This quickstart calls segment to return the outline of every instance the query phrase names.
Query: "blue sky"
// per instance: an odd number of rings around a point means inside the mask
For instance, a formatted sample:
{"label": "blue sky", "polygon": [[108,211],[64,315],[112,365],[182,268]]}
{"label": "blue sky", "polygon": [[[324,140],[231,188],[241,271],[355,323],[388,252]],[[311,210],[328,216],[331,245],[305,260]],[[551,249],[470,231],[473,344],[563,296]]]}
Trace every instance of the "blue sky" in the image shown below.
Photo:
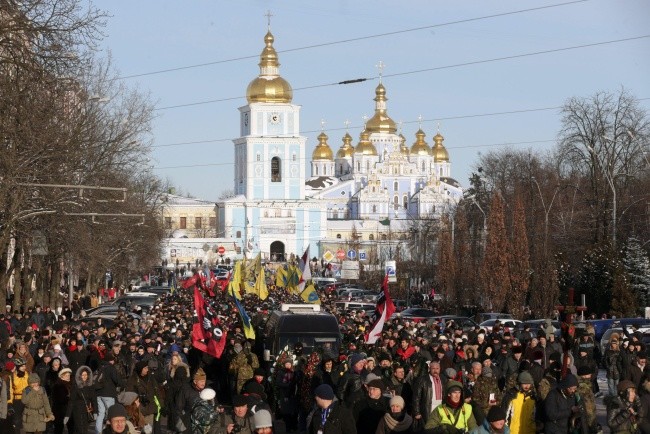
{"label": "blue sky", "polygon": [[[122,77],[243,57],[255,57],[182,70],[123,79],[129,85],[150,93],[158,108],[229,98],[233,100],[156,111],[153,127],[152,165],[156,174],[193,196],[215,201],[223,190],[232,189],[234,172],[232,138],[239,136],[239,106],[245,105],[246,85],[259,74],[258,63],[267,25],[266,10],[272,11],[271,27],[279,53],[281,74],[295,89],[359,78],[374,78],[362,83],[294,91],[293,103],[302,105],[301,129],[308,138],[306,156],[309,161],[323,118],[332,150],[340,148],[346,119],[351,122],[349,130],[357,143],[364,116],[373,114],[378,61],[383,61],[389,115],[396,121],[403,121],[403,132],[409,145],[414,142],[420,114],[429,145],[439,125],[451,158],[453,176],[465,187],[479,155],[509,144],[516,149],[551,150],[561,122],[558,107],[572,96],[589,96],[599,91],[617,91],[622,85],[640,99],[643,108],[650,109],[650,38],[469,65],[460,64],[650,35],[650,3],[646,0],[591,0],[533,11],[445,25],[452,22],[565,3],[561,1],[499,1],[379,0],[367,1],[243,0],[231,1],[103,0],[96,4],[111,14],[103,43]],[[396,34],[288,52],[281,51],[392,32]],[[434,68],[438,69],[391,77],[391,75]],[[532,110],[524,113],[488,114]]]}

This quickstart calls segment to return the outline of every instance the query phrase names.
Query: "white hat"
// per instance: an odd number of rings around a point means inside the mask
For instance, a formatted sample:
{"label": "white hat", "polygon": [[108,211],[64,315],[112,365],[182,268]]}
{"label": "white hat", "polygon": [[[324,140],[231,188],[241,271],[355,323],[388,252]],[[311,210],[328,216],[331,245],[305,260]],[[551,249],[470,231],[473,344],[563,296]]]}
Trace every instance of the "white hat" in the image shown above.
{"label": "white hat", "polygon": [[264,428],[273,426],[272,419],[271,415],[269,411],[264,409],[261,409],[255,413],[253,417],[255,429]]}
{"label": "white hat", "polygon": [[215,390],[214,390],[210,388],[204,388],[200,393],[200,398],[205,401],[207,401],[211,400],[215,398],[216,394]]}
{"label": "white hat", "polygon": [[60,351],[62,349],[60,344],[55,344],[53,347],[54,350]]}

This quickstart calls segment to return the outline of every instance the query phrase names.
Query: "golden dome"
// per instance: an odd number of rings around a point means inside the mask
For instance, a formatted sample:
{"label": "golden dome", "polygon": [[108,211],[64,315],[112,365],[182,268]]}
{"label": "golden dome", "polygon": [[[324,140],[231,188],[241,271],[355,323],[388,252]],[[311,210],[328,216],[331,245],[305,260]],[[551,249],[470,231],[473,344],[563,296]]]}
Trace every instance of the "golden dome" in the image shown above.
{"label": "golden dome", "polygon": [[356,153],[360,153],[366,155],[377,156],[378,154],[376,149],[374,145],[369,141],[370,134],[367,130],[363,130],[360,135],[360,140],[355,150]]}
{"label": "golden dome", "polygon": [[328,137],[323,131],[318,137],[319,142],[316,146],[312,154],[312,160],[326,160],[333,161],[333,153],[330,147],[327,142]]}
{"label": "golden dome", "polygon": [[400,153],[407,155],[409,155],[409,148],[406,144],[406,140],[404,136],[401,134],[399,135],[400,143]]}
{"label": "golden dome", "polygon": [[347,131],[343,138],[343,145],[339,149],[336,156],[338,158],[350,158],[353,156],[355,149],[351,144],[352,138]]}
{"label": "golden dome", "polygon": [[449,162],[449,156],[448,152],[444,146],[442,142],[444,141],[444,137],[438,132],[434,137],[434,145],[431,150],[431,154],[432,154],[434,158],[434,162]]}
{"label": "golden dome", "polygon": [[430,155],[430,149],[428,145],[424,140],[425,134],[420,128],[416,133],[416,141],[411,148],[410,153],[414,155]]}
{"label": "golden dome", "polygon": [[265,36],[264,40],[266,45],[261,54],[259,63],[260,71],[260,75],[249,83],[247,90],[247,99],[249,103],[257,102],[280,103],[291,103],[293,95],[291,85],[279,75],[279,67],[278,56],[273,46],[274,38],[270,31]]}
{"label": "golden dome", "polygon": [[369,119],[366,124],[366,130],[371,133],[377,133],[381,132],[390,133],[395,133],[397,129],[396,123],[387,115],[386,108],[386,88],[380,83],[375,90],[376,96],[374,99],[375,103],[375,113],[372,118]]}

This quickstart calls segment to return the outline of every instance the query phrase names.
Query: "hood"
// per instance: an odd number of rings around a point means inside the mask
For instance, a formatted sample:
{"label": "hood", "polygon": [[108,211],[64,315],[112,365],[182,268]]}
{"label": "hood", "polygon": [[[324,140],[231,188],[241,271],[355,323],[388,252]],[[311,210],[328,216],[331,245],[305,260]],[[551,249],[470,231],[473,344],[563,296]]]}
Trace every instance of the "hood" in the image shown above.
{"label": "hood", "polygon": [[[92,373],[91,369],[87,366],[83,365],[78,368],[75,374],[75,382],[77,386],[77,387],[81,388],[82,387],[91,386],[93,383]],[[84,383],[81,379],[81,374],[85,371],[89,372],[88,373],[88,380]]]}

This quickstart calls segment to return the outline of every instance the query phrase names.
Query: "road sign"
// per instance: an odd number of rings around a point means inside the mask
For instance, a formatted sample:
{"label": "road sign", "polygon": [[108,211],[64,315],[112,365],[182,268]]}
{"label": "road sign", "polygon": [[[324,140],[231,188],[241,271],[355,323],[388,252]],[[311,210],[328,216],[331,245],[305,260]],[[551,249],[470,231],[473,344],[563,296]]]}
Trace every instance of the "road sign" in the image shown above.
{"label": "road sign", "polygon": [[337,251],[336,256],[339,260],[343,260],[345,258],[346,254],[344,250],[340,249],[338,250]]}
{"label": "road sign", "polygon": [[328,250],[323,254],[323,258],[326,262],[330,262],[336,258],[332,252]]}
{"label": "road sign", "polygon": [[388,276],[388,281],[391,282],[397,282],[396,273],[396,262],[394,261],[386,261],[385,264],[385,272]]}
{"label": "road sign", "polygon": [[226,250],[224,246],[219,246],[217,250],[218,254],[222,255],[225,254]]}
{"label": "road sign", "polygon": [[360,260],[364,261],[367,260],[367,254],[365,250],[359,250],[358,255]]}
{"label": "road sign", "polygon": [[342,262],[341,279],[349,279],[354,280],[359,279],[359,262],[352,260],[347,260]]}
{"label": "road sign", "polygon": [[341,278],[341,270],[337,270],[334,274],[334,277],[337,278]]}
{"label": "road sign", "polygon": [[356,258],[357,254],[357,253],[354,249],[350,249],[349,251],[348,249],[347,255],[348,259],[353,260]]}

